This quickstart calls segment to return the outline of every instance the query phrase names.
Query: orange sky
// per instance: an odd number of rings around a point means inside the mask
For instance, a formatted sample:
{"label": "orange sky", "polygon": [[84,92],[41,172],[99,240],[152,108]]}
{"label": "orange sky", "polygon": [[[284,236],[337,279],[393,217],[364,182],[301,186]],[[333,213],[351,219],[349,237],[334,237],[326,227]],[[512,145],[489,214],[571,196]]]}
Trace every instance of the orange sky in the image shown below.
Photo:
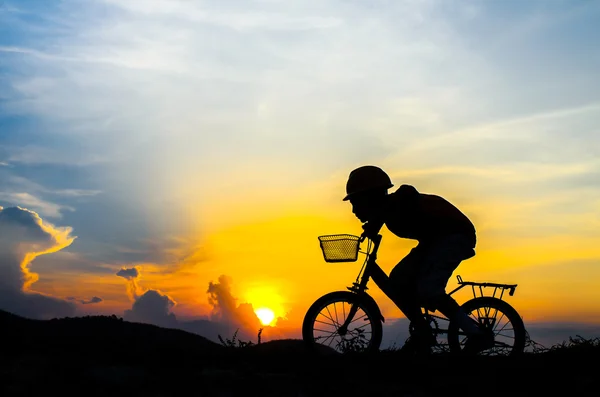
{"label": "orange sky", "polygon": [[[166,264],[138,263],[142,274],[139,284],[144,287],[159,289],[178,302],[173,311],[180,316],[205,315],[210,312],[206,292],[208,281],[216,281],[221,274],[231,277],[233,282],[232,293],[240,303],[249,302],[256,308],[267,307],[272,309],[276,316],[288,318],[293,326],[299,326],[305,311],[316,298],[330,291],[345,289],[355,278],[362,262],[333,264],[324,262],[317,240],[318,234],[359,233],[360,225],[350,212],[350,205],[340,199],[340,180],[326,190],[320,190],[320,197],[312,187],[308,189],[303,211],[301,198],[278,201],[277,197],[263,206],[249,198],[241,203],[225,200],[211,208],[212,218],[203,218],[204,232],[196,239],[189,237],[186,244],[195,245],[179,263]],[[489,210],[484,203],[471,206],[469,201],[453,200],[479,226],[477,255],[462,264],[449,283],[449,289],[456,286],[455,275],[459,274],[466,280],[490,281],[519,284],[515,296],[506,298],[529,321],[568,321],[598,322],[600,310],[599,268],[593,263],[600,253],[595,236],[561,234],[521,235],[511,238],[510,231],[502,232],[510,218],[532,217],[531,209],[525,203],[513,204],[489,201]],[[130,306],[123,280],[112,275],[82,276],[75,274],[47,274],[34,287],[40,291],[58,295],[103,296],[102,312],[121,311]],[[415,241],[398,239],[385,229],[379,262],[386,272],[414,246]],[[385,317],[397,317],[402,315],[372,282],[370,291],[381,306]],[[521,221],[521,228],[549,221],[547,217],[539,216],[531,224]],[[583,228],[586,220],[579,220],[578,227]],[[317,204],[319,198],[324,201],[321,209]],[[587,219],[591,227],[597,220]],[[460,293],[460,299],[467,299],[468,295]],[[314,193],[318,198],[308,198]],[[181,247],[182,252],[191,247]],[[52,255],[67,255],[61,252]]]}

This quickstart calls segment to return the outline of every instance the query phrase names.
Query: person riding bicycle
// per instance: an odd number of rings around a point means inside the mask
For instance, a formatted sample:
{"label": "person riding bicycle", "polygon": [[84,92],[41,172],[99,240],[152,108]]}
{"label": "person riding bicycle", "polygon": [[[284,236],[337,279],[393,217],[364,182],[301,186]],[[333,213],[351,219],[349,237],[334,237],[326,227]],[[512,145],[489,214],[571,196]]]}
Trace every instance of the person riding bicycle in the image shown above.
{"label": "person riding bicycle", "polygon": [[396,237],[418,240],[418,245],[393,268],[388,279],[379,268],[370,276],[379,287],[389,282],[389,288],[381,288],[395,292],[390,297],[411,322],[415,330],[402,349],[418,353],[429,353],[435,340],[431,327],[422,314],[422,307],[438,310],[452,321],[456,321],[468,336],[464,351],[477,352],[488,347],[489,343],[493,343],[461,309],[457,302],[445,291],[448,280],[461,262],[475,256],[476,234],[474,225],[459,209],[445,199],[437,195],[421,193],[413,186],[404,184],[391,194],[387,192],[393,185],[387,173],[377,166],[365,165],[355,169],[350,173],[346,186],[346,195],[343,200],[351,203],[353,212],[363,225],[366,235],[376,235],[384,224]]}

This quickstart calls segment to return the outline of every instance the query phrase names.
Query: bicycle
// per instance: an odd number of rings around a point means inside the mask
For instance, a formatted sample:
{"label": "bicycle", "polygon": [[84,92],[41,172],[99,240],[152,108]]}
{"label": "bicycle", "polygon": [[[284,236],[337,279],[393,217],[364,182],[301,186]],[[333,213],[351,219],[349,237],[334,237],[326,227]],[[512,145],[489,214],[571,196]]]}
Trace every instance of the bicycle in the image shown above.
{"label": "bicycle", "polygon": [[[315,301],[306,312],[302,327],[302,336],[309,349],[316,349],[318,345],[324,345],[339,353],[356,352],[378,352],[382,341],[384,318],[379,307],[373,298],[366,292],[368,283],[374,270],[377,269],[387,277],[376,261],[378,251],[382,238],[380,234],[370,238],[364,233],[360,236],[342,234],[319,236],[320,245],[326,262],[356,262],[359,252],[367,255],[355,282],[345,291],[338,291],[327,293]],[[458,275],[459,286],[448,293],[451,295],[466,287],[471,285],[474,297],[460,306],[482,330],[494,334],[494,346],[481,352],[482,355],[493,355],[514,356],[524,352],[527,334],[522,318],[514,308],[503,299],[506,290],[511,297],[515,292],[516,284],[485,283],[465,281]],[[423,307],[422,311],[426,320],[431,326],[437,341],[433,351],[440,352],[461,353],[467,339],[465,333],[454,323],[431,307]],[[360,245],[366,238],[369,242],[366,251],[360,251]],[[484,288],[493,287],[493,295],[484,296]],[[390,298],[390,290],[385,290],[385,284],[379,287]],[[440,327],[440,321],[448,322],[447,328]],[[413,325],[409,323],[409,332],[413,332]]]}

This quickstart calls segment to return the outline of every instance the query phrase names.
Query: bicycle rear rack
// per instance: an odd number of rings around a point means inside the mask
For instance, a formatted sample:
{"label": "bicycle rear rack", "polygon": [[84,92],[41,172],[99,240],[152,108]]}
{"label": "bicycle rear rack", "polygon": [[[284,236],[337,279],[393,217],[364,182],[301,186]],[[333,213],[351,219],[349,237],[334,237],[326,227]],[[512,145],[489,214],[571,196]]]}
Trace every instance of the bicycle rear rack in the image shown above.
{"label": "bicycle rear rack", "polygon": [[[500,299],[503,297],[505,290],[508,290],[509,296],[513,296],[516,288],[518,284],[503,284],[483,282],[483,283],[478,282],[464,281],[460,275],[457,275],[459,286],[450,293],[451,294],[466,286],[471,286],[473,293],[474,297],[477,297],[476,286],[478,289],[481,297],[485,296],[483,290],[485,288],[494,288],[492,295],[492,297],[496,297]],[[496,296],[497,292],[500,295]]]}

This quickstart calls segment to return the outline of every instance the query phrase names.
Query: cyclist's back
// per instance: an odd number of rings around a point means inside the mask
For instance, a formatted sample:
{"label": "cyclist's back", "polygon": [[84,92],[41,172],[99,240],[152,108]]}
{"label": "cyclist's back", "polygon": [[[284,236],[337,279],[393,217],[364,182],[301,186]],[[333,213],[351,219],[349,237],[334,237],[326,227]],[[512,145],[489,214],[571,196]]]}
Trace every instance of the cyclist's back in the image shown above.
{"label": "cyclist's back", "polygon": [[450,235],[460,234],[472,240],[471,248],[475,248],[476,236],[474,225],[459,209],[442,197],[436,195],[421,193],[413,186],[404,184],[388,196],[388,205],[384,214],[385,224],[390,231],[397,236],[403,238],[413,239],[425,244]]}

